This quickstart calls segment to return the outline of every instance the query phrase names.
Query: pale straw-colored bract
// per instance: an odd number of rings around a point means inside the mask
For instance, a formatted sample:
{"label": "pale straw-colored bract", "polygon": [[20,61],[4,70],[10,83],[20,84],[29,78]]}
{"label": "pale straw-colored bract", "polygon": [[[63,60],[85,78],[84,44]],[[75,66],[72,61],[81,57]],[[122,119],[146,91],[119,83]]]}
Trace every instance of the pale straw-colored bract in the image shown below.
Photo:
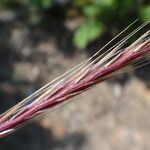
{"label": "pale straw-colored bract", "polygon": [[[70,98],[83,92],[91,88],[101,82],[107,79],[115,76],[129,71],[134,68],[140,67],[141,65],[145,65],[145,63],[141,61],[141,58],[150,54],[150,29],[129,46],[123,49],[123,46],[130,38],[146,26],[149,26],[150,21],[146,22],[137,28],[124,38],[112,47],[108,49],[107,48],[109,44],[119,37],[122,34],[130,28],[134,24],[138,21],[136,20],[114,38],[98,51],[98,52],[88,59],[84,61],[77,66],[62,75],[46,85],[13,107],[6,112],[0,115],[0,137],[3,137],[15,131],[22,126],[38,116],[44,113],[48,110],[52,109],[66,101],[70,101]],[[103,54],[101,51],[105,49],[107,49]]]}

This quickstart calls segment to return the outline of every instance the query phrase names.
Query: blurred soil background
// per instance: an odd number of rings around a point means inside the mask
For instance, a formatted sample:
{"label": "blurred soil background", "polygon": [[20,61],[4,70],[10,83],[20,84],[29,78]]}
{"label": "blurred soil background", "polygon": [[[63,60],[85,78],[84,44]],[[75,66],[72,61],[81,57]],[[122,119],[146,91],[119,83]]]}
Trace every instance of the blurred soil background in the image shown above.
{"label": "blurred soil background", "polygon": [[[124,28],[139,17],[140,20],[131,30],[150,18],[150,4],[148,0],[104,0],[78,0],[74,1],[68,0],[13,0],[0,0],[0,114],[12,106],[16,104],[48,82],[75,66],[93,54]],[[150,82],[150,64],[141,68],[103,83],[89,91],[72,99],[72,101],[54,110],[20,130],[18,132],[0,140],[0,150],[92,150],[150,150]],[[131,41],[138,37],[136,35]],[[141,30],[140,35],[143,33]]]}

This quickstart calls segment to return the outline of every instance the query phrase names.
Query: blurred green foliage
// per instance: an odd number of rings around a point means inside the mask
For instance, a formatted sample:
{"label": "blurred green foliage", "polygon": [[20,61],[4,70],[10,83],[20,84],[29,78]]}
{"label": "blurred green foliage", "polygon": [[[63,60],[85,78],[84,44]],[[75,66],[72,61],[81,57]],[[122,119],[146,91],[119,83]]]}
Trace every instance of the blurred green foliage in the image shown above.
{"label": "blurred green foliage", "polygon": [[141,19],[142,17],[144,21],[145,19],[145,21],[150,19],[150,5],[146,6],[141,7],[140,11]]}
{"label": "blurred green foliage", "polygon": [[[80,17],[84,18],[84,22],[81,23],[74,31],[73,41],[77,48],[83,49],[91,42],[102,36],[105,32],[107,30],[111,31],[112,29],[113,31],[113,23],[120,23],[126,26],[134,20],[138,18],[140,18],[144,21],[150,19],[150,5],[148,1],[149,0],[140,0],[142,1],[136,0],[71,0],[73,1],[65,0],[61,1],[61,5],[59,0],[21,0],[23,1],[15,0],[0,0],[0,4],[2,4],[2,6],[16,6],[20,6],[24,8],[28,13],[30,22],[35,25],[41,22],[43,14],[46,15],[45,11],[47,11],[47,15],[49,15],[47,10],[49,10],[50,11],[53,7],[58,5],[64,9],[66,10],[63,12],[67,14],[71,8],[78,12],[76,18],[80,18]],[[57,8],[55,11],[57,12]]]}
{"label": "blurred green foliage", "polygon": [[[138,6],[138,1],[134,0],[90,0],[76,0],[75,5],[76,5],[80,8],[83,15],[86,19],[85,18],[85,23],[78,28],[75,33],[74,38],[74,42],[77,47],[81,48],[81,49],[86,47],[88,44],[90,42],[101,36],[105,31],[105,25],[109,23],[107,22],[112,22],[116,20],[121,20],[126,18],[128,21],[128,15],[131,15],[131,18],[133,13],[137,13],[136,11],[138,10],[139,4]],[[111,29],[111,25],[110,23],[110,27]],[[92,34],[91,36],[91,32],[93,32]]]}
{"label": "blurred green foliage", "polygon": [[30,16],[30,19],[31,23],[36,25],[37,24],[41,21],[41,17],[43,12],[46,10],[50,9],[51,8],[53,4],[53,0],[28,0],[26,5],[27,5],[28,8],[27,8],[29,12]]}
{"label": "blurred green foliage", "polygon": [[53,0],[31,0],[28,2],[30,6],[31,5],[33,7],[35,7],[39,9],[47,9],[51,7],[53,3]]}
{"label": "blurred green foliage", "polygon": [[97,20],[93,19],[89,19],[91,20],[87,20],[87,22],[80,26],[76,31],[74,35],[74,37],[73,41],[76,46],[82,49],[86,47],[88,43],[94,40],[100,36],[103,32],[103,27],[102,23]]}

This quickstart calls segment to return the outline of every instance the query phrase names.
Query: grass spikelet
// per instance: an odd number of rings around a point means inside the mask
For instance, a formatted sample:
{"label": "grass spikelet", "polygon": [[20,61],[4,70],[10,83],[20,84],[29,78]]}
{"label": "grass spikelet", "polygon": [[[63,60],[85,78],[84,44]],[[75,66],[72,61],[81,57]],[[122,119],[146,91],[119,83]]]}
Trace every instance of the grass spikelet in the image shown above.
{"label": "grass spikelet", "polygon": [[143,24],[121,40],[109,49],[107,49],[104,53],[100,55],[103,49],[106,49],[109,44],[117,38],[123,33],[131,27],[137,20],[131,24],[103,47],[98,52],[88,59],[84,61],[77,66],[54,80],[46,85],[18,104],[16,105],[6,112],[0,115],[0,137],[3,137],[15,131],[20,127],[29,122],[34,118],[42,114],[48,110],[50,110],[66,101],[69,101],[71,97],[75,96],[91,88],[99,83],[122,73],[128,72],[130,70],[140,66],[140,64],[145,65],[141,63],[141,58],[150,54],[150,29],[145,33],[134,42],[130,45],[124,48],[124,44],[134,35],[147,25],[149,25],[150,21],[148,21]]}

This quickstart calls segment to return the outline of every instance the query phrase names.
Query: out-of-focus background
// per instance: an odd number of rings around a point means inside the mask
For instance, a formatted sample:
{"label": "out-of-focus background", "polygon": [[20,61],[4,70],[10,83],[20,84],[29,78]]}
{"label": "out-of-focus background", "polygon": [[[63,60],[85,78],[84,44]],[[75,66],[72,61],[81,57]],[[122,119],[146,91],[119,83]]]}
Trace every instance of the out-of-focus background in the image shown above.
{"label": "out-of-focus background", "polygon": [[[56,0],[0,0],[0,114],[12,106],[19,102],[46,83],[58,76],[92,55],[118,33],[137,18],[141,19],[140,20],[128,33],[140,24],[150,18],[150,5],[149,0]],[[0,140],[0,150],[92,150],[146,150],[150,149],[150,80],[150,64],[142,68],[120,76],[101,84],[95,88],[73,99],[72,102],[65,105],[52,111],[38,120],[18,131],[18,132]],[[135,36],[131,41],[138,37]],[[139,34],[143,34],[142,30]]]}

